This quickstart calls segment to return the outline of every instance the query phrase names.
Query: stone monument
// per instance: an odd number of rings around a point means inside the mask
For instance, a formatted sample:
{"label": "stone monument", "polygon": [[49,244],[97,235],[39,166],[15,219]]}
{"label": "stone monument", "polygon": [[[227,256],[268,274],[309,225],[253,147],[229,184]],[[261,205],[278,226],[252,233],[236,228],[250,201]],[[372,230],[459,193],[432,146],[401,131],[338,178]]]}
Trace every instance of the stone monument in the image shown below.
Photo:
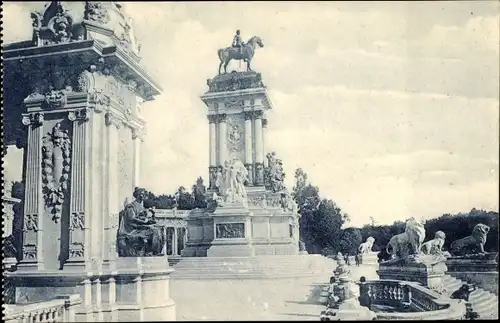
{"label": "stone monument", "polygon": [[473,229],[471,235],[453,242],[450,247],[450,254],[447,258],[446,263],[448,269],[447,273],[455,277],[476,285],[484,289],[496,294],[498,293],[498,253],[485,252],[484,248],[490,229],[487,225],[479,223]]}
{"label": "stone monument", "polygon": [[[260,73],[253,72],[248,64],[247,71],[220,74],[207,81],[208,90],[201,98],[208,108],[209,134],[209,187],[208,191],[211,208],[202,214],[195,214],[188,218],[188,240],[182,253],[182,257],[208,257],[278,255],[299,255],[298,220],[297,208],[283,184],[284,174],[281,160],[277,158],[275,153],[265,154],[267,121],[265,112],[273,107]],[[235,49],[227,48],[218,51],[221,65],[228,59],[249,59],[238,54]],[[256,45],[263,47],[262,40],[257,35],[248,41],[243,50],[244,54],[250,47],[252,58]]]}
{"label": "stone monument", "polygon": [[358,251],[359,255],[357,255],[359,260],[359,263],[365,265],[377,265],[378,263],[377,252],[373,252],[372,249],[375,239],[372,237],[368,237],[364,243],[361,243],[359,247],[358,246]]}
{"label": "stone monument", "polygon": [[[101,2],[67,3],[53,1],[45,7],[44,12],[33,12],[33,38],[29,41],[4,45],[4,73],[5,109],[10,117],[7,121],[12,133],[23,133],[19,141],[24,148],[23,178],[25,189],[22,240],[17,270],[3,274],[15,288],[14,302],[25,303],[49,300],[60,294],[79,293],[84,301],[76,310],[76,321],[157,320],[175,320],[175,305],[169,296],[169,276],[172,271],[166,258],[157,252],[147,253],[138,252],[136,256],[120,257],[117,252],[117,234],[119,227],[119,212],[138,184],[140,153],[140,146],[145,130],[145,122],[140,116],[140,102],[153,100],[162,89],[139,65],[140,57],[129,19],[118,2]],[[157,236],[147,231],[134,242],[147,244]],[[12,116],[17,116],[25,129],[19,130],[20,123]]]}
{"label": "stone monument", "polygon": [[[423,224],[411,217],[406,223],[405,232],[394,236],[390,240],[386,248],[386,252],[392,256],[391,260],[385,261],[380,263],[378,273],[380,279],[385,279],[402,280],[418,282],[427,287],[439,293],[443,293],[443,278],[447,269],[445,263],[446,259],[440,248],[423,248],[423,241],[425,237],[425,230]],[[433,251],[430,253],[423,253],[421,249]],[[430,242],[426,245],[435,245],[435,242]],[[442,237],[438,232],[437,236]]]}

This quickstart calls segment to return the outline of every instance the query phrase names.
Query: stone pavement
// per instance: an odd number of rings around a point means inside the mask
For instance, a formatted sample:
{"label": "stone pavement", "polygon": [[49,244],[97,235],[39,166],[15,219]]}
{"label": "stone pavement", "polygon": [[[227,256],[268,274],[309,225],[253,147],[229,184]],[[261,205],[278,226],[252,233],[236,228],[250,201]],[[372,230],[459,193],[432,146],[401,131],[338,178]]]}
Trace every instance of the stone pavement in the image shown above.
{"label": "stone pavement", "polygon": [[[330,275],[320,275],[313,277],[270,279],[227,279],[211,280],[171,279],[171,296],[177,305],[177,320],[181,321],[192,320],[319,320],[320,312],[324,309],[324,305],[320,302],[320,294],[322,290],[328,283]],[[362,267],[351,267],[353,272],[353,279],[357,280],[362,274],[370,280],[375,272],[375,268]]]}

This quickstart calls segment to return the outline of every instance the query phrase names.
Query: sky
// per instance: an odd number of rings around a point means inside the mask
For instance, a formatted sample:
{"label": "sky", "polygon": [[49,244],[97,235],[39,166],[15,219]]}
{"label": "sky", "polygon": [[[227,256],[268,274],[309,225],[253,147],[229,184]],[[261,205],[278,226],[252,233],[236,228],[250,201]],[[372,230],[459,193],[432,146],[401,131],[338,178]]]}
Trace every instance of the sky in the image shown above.
{"label": "sky", "polygon": [[[321,196],[333,199],[350,217],[352,226],[361,226],[374,218],[377,223],[387,224],[410,217],[431,218],[445,213],[466,212],[474,207],[498,211],[499,167],[499,3],[494,1],[430,2],[159,2],[124,3],[124,8],[133,19],[135,34],[141,46],[142,65],[165,88],[162,95],[143,105],[143,116],[148,124],[141,162],[141,185],[157,193],[173,193],[179,185],[190,187],[199,175],[208,178],[208,132],[207,109],[199,97],[207,90],[206,79],[216,76],[218,66],[217,49],[230,45],[236,29],[240,29],[244,40],[256,35],[262,38],[265,46],[257,50],[252,64],[254,70],[261,73],[275,107],[268,115],[267,149],[283,159],[288,187],[292,189],[294,169],[301,166],[308,175],[311,184],[319,186]],[[4,43],[31,38],[30,10],[44,5],[39,3],[3,3],[3,28]],[[20,170],[11,170],[13,176],[20,174]],[[9,149],[10,159],[17,155]]]}

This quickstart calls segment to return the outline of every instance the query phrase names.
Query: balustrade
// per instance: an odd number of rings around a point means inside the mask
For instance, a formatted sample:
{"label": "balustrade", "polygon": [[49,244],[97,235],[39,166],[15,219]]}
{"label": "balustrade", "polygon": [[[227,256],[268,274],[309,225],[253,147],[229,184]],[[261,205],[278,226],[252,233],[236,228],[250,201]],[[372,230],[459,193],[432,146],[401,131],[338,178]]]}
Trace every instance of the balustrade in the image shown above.
{"label": "balustrade", "polygon": [[[465,304],[458,301],[437,293],[417,283],[393,280],[372,280],[358,283],[360,290],[360,303],[366,307],[387,306],[393,308],[395,312],[377,312],[377,319],[382,320],[432,320],[463,319],[465,312]],[[406,311],[409,307],[410,312]]]}
{"label": "balustrade", "polygon": [[3,318],[5,322],[16,323],[30,323],[61,322],[75,322],[75,317],[73,308],[83,302],[79,295],[75,294],[74,295],[60,296],[53,300],[28,304],[6,305],[6,310]]}

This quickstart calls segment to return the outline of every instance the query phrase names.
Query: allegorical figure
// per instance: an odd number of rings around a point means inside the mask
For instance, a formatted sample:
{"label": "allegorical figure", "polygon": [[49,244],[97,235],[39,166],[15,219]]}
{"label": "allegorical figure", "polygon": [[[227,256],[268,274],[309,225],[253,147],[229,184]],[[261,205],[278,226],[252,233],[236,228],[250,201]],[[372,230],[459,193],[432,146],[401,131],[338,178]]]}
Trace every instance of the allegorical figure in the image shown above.
{"label": "allegorical figure", "polygon": [[125,206],[124,210],[119,214],[119,226],[117,234],[117,250],[120,257],[131,257],[154,256],[162,255],[165,243],[165,238],[163,230],[160,226],[156,226],[156,222],[150,215],[154,214],[154,210],[150,209],[145,209],[143,203],[145,196],[145,191],[137,187],[133,194],[135,200]]}

